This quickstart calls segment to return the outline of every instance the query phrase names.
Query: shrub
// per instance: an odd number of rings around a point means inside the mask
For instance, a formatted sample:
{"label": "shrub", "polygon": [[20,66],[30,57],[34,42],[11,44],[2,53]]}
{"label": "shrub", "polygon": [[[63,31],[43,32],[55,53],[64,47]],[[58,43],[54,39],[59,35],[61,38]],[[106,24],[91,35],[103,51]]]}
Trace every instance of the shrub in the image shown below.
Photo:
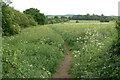
{"label": "shrub", "polygon": [[31,8],[26,10],[22,13],[28,14],[32,16],[37,23],[38,21],[38,24],[43,25],[45,24],[45,20],[46,18],[44,14],[40,13],[40,11],[39,10],[34,8]]}
{"label": "shrub", "polygon": [[37,24],[31,15],[27,15],[20,12],[11,7],[5,5],[1,8],[3,9],[2,12],[3,16],[2,14],[2,22],[3,26],[2,24],[3,31],[3,35],[7,35],[5,36],[10,35],[18,34],[20,31],[21,26],[23,28],[27,27],[31,25],[32,26],[36,26]]}
{"label": "shrub", "polygon": [[54,19],[59,19],[59,17],[57,16],[55,16]]}
{"label": "shrub", "polygon": [[14,34],[18,34],[21,30],[20,26],[16,23],[15,23],[11,25],[10,24],[10,28],[9,32],[13,35]]}
{"label": "shrub", "polygon": [[31,15],[26,15],[29,21],[29,24],[33,26],[36,26],[38,24],[33,18]]}
{"label": "shrub", "polygon": [[15,19],[15,22],[19,24],[20,26],[25,28],[26,27],[31,26],[29,25],[36,26],[37,24],[31,15],[24,14],[18,11],[14,10],[15,17],[14,21]]}
{"label": "shrub", "polygon": [[48,24],[53,24],[55,22],[52,20],[48,22],[50,23]]}
{"label": "shrub", "polygon": [[45,19],[46,19],[44,14],[40,13],[38,13],[37,16],[37,20],[38,24],[43,25],[45,24]]}
{"label": "shrub", "polygon": [[47,25],[48,24],[52,24],[57,23],[66,22],[70,20],[65,18],[62,19],[58,18],[60,19],[49,18],[47,19],[46,20]]}
{"label": "shrub", "polygon": [[110,19],[107,17],[102,17],[101,19],[100,17],[100,22],[110,22]]}
{"label": "shrub", "polygon": [[20,31],[20,26],[16,23],[14,21],[15,16],[13,10],[12,12],[13,8],[7,6],[3,6],[2,15],[3,13],[2,18],[2,25],[3,23],[2,27],[3,31],[3,35],[9,36],[8,35],[18,34]]}
{"label": "shrub", "polygon": [[15,15],[16,14],[18,15],[16,15],[14,20],[16,20],[14,21],[20,25],[20,26],[25,28],[26,27],[30,26],[29,21],[29,20],[26,15],[22,14],[23,13],[19,13],[17,14],[15,11]]}
{"label": "shrub", "polygon": [[3,35],[9,36],[20,33],[21,29],[21,28],[18,24],[14,23],[15,24],[10,24],[8,28],[7,26],[5,29],[2,30],[4,31]]}
{"label": "shrub", "polygon": [[77,23],[79,23],[78,19],[76,22]]}
{"label": "shrub", "polygon": [[118,17],[118,19],[116,23],[117,23],[116,28],[118,32],[118,40],[116,45],[118,49],[118,52],[116,53],[120,54],[120,17]]}

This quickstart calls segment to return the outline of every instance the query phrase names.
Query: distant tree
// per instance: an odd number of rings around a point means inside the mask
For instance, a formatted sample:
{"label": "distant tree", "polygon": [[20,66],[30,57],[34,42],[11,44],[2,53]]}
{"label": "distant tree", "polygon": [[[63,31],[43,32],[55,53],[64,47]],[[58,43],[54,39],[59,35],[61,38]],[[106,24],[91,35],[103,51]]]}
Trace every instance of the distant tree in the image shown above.
{"label": "distant tree", "polygon": [[54,19],[59,19],[59,17],[57,16],[55,16]]}
{"label": "distant tree", "polygon": [[2,2],[6,5],[8,6],[8,5],[12,3],[12,1],[10,0],[1,0],[0,2]]}
{"label": "distant tree", "polygon": [[105,15],[101,14],[102,17]]}
{"label": "distant tree", "polygon": [[45,17],[48,18],[48,16]]}
{"label": "distant tree", "polygon": [[40,13],[40,11],[39,10],[34,8],[29,8],[31,9],[28,9],[24,11],[23,12],[23,13],[28,14],[29,14],[33,17],[36,22],[38,22],[38,24],[43,25],[45,24],[45,20],[46,18],[44,14]]}
{"label": "distant tree", "polygon": [[61,16],[61,19],[67,19],[67,17],[63,16]]}
{"label": "distant tree", "polygon": [[69,20],[73,19],[71,18],[73,17],[68,17]]}
{"label": "distant tree", "polygon": [[103,18],[103,15],[100,19],[100,22],[110,22],[110,18],[105,16]]}
{"label": "distant tree", "polygon": [[85,20],[91,20],[90,15],[91,14],[87,14],[86,16],[85,14]]}
{"label": "distant tree", "polygon": [[76,22],[77,23],[79,23],[78,19]]}
{"label": "distant tree", "polygon": [[[107,17],[102,14],[101,16],[93,14],[94,15],[87,14],[85,15],[73,15],[71,18],[71,20],[100,20],[100,18],[102,22],[103,20],[101,19],[103,19],[107,22],[111,20],[113,18],[111,18],[107,16]],[[105,16],[105,20],[104,18]]]}

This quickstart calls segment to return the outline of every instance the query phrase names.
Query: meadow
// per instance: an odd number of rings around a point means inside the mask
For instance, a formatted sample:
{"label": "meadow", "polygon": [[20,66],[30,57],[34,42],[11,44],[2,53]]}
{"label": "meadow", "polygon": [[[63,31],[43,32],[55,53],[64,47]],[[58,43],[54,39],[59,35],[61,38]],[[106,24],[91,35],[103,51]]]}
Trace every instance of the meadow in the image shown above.
{"label": "meadow", "polygon": [[[100,21],[98,20],[78,20],[80,24],[81,23],[100,23]],[[76,20],[70,20],[69,23],[76,23]]]}
{"label": "meadow", "polygon": [[4,37],[3,40],[3,73],[3,77],[18,78],[38,78],[46,78],[50,77],[53,72],[55,72],[55,69],[58,63],[63,59],[64,53],[64,49],[63,44],[64,46],[64,41],[61,36],[51,29],[46,26],[37,26],[33,27],[22,30],[21,34],[9,37]]}
{"label": "meadow", "polygon": [[71,65],[71,69],[69,71],[72,75],[72,77],[79,78],[108,78],[112,77],[116,78],[120,78],[120,74],[119,69],[120,71],[119,64],[120,58],[115,52],[116,49],[112,47],[117,41],[117,32],[115,28],[115,24],[113,22],[107,23],[94,23],[90,21],[91,22],[86,23],[85,21],[83,24],[79,23],[68,24],[58,25],[58,24],[50,26],[54,29],[52,30],[54,30],[63,36],[64,40],[67,42],[74,57]]}
{"label": "meadow", "polygon": [[3,77],[16,78],[49,78],[56,72],[56,68],[59,64],[63,60],[66,53],[64,49],[64,43],[65,41],[68,45],[70,50],[73,57],[71,68],[69,72],[72,76],[70,77],[75,78],[111,78],[109,77],[116,78],[120,78],[120,74],[119,70],[120,70],[119,64],[120,58],[117,54],[114,53],[115,50],[112,46],[116,43],[118,36],[116,28],[115,30],[115,26],[114,22],[105,23],[101,23],[98,21],[79,21],[79,23],[75,23],[74,19],[72,21],[64,23],[55,24],[51,24],[42,26],[32,26],[28,28],[23,29],[21,33],[10,37],[3,37],[3,50],[2,48],[3,54]]}

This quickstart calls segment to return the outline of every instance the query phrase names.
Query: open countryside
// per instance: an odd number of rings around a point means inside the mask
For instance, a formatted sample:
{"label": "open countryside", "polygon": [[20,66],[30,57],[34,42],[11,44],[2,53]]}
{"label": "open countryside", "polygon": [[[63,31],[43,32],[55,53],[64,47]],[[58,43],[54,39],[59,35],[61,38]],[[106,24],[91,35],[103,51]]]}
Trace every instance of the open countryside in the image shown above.
{"label": "open countryside", "polygon": [[3,2],[2,9],[3,18],[2,19],[2,61],[1,59],[2,65],[2,77],[5,78],[84,78],[82,79],[89,78],[111,78],[120,79],[120,21],[119,17],[113,16],[115,17],[100,15],[94,15],[96,14],[91,15],[89,14],[83,15],[61,16],[56,16],[56,15],[52,17],[46,16],[37,9],[35,8],[31,8],[24,11],[23,12],[23,13],[11,7],[5,2]]}

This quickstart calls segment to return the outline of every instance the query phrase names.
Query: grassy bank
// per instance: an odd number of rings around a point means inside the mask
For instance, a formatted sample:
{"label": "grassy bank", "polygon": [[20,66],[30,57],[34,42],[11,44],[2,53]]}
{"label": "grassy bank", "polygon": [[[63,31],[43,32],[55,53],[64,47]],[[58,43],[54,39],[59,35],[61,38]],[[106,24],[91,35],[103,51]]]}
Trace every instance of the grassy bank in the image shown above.
{"label": "grassy bank", "polygon": [[47,78],[51,76],[51,74],[55,72],[56,70],[56,66],[60,63],[63,58],[64,54],[64,48],[63,46],[64,42],[60,35],[56,34],[56,32],[55,32],[46,26],[34,26],[36,27],[27,28],[23,30],[22,30],[21,34],[9,37],[4,37],[3,40],[3,62],[4,60],[3,67],[3,77],[16,78]]}

